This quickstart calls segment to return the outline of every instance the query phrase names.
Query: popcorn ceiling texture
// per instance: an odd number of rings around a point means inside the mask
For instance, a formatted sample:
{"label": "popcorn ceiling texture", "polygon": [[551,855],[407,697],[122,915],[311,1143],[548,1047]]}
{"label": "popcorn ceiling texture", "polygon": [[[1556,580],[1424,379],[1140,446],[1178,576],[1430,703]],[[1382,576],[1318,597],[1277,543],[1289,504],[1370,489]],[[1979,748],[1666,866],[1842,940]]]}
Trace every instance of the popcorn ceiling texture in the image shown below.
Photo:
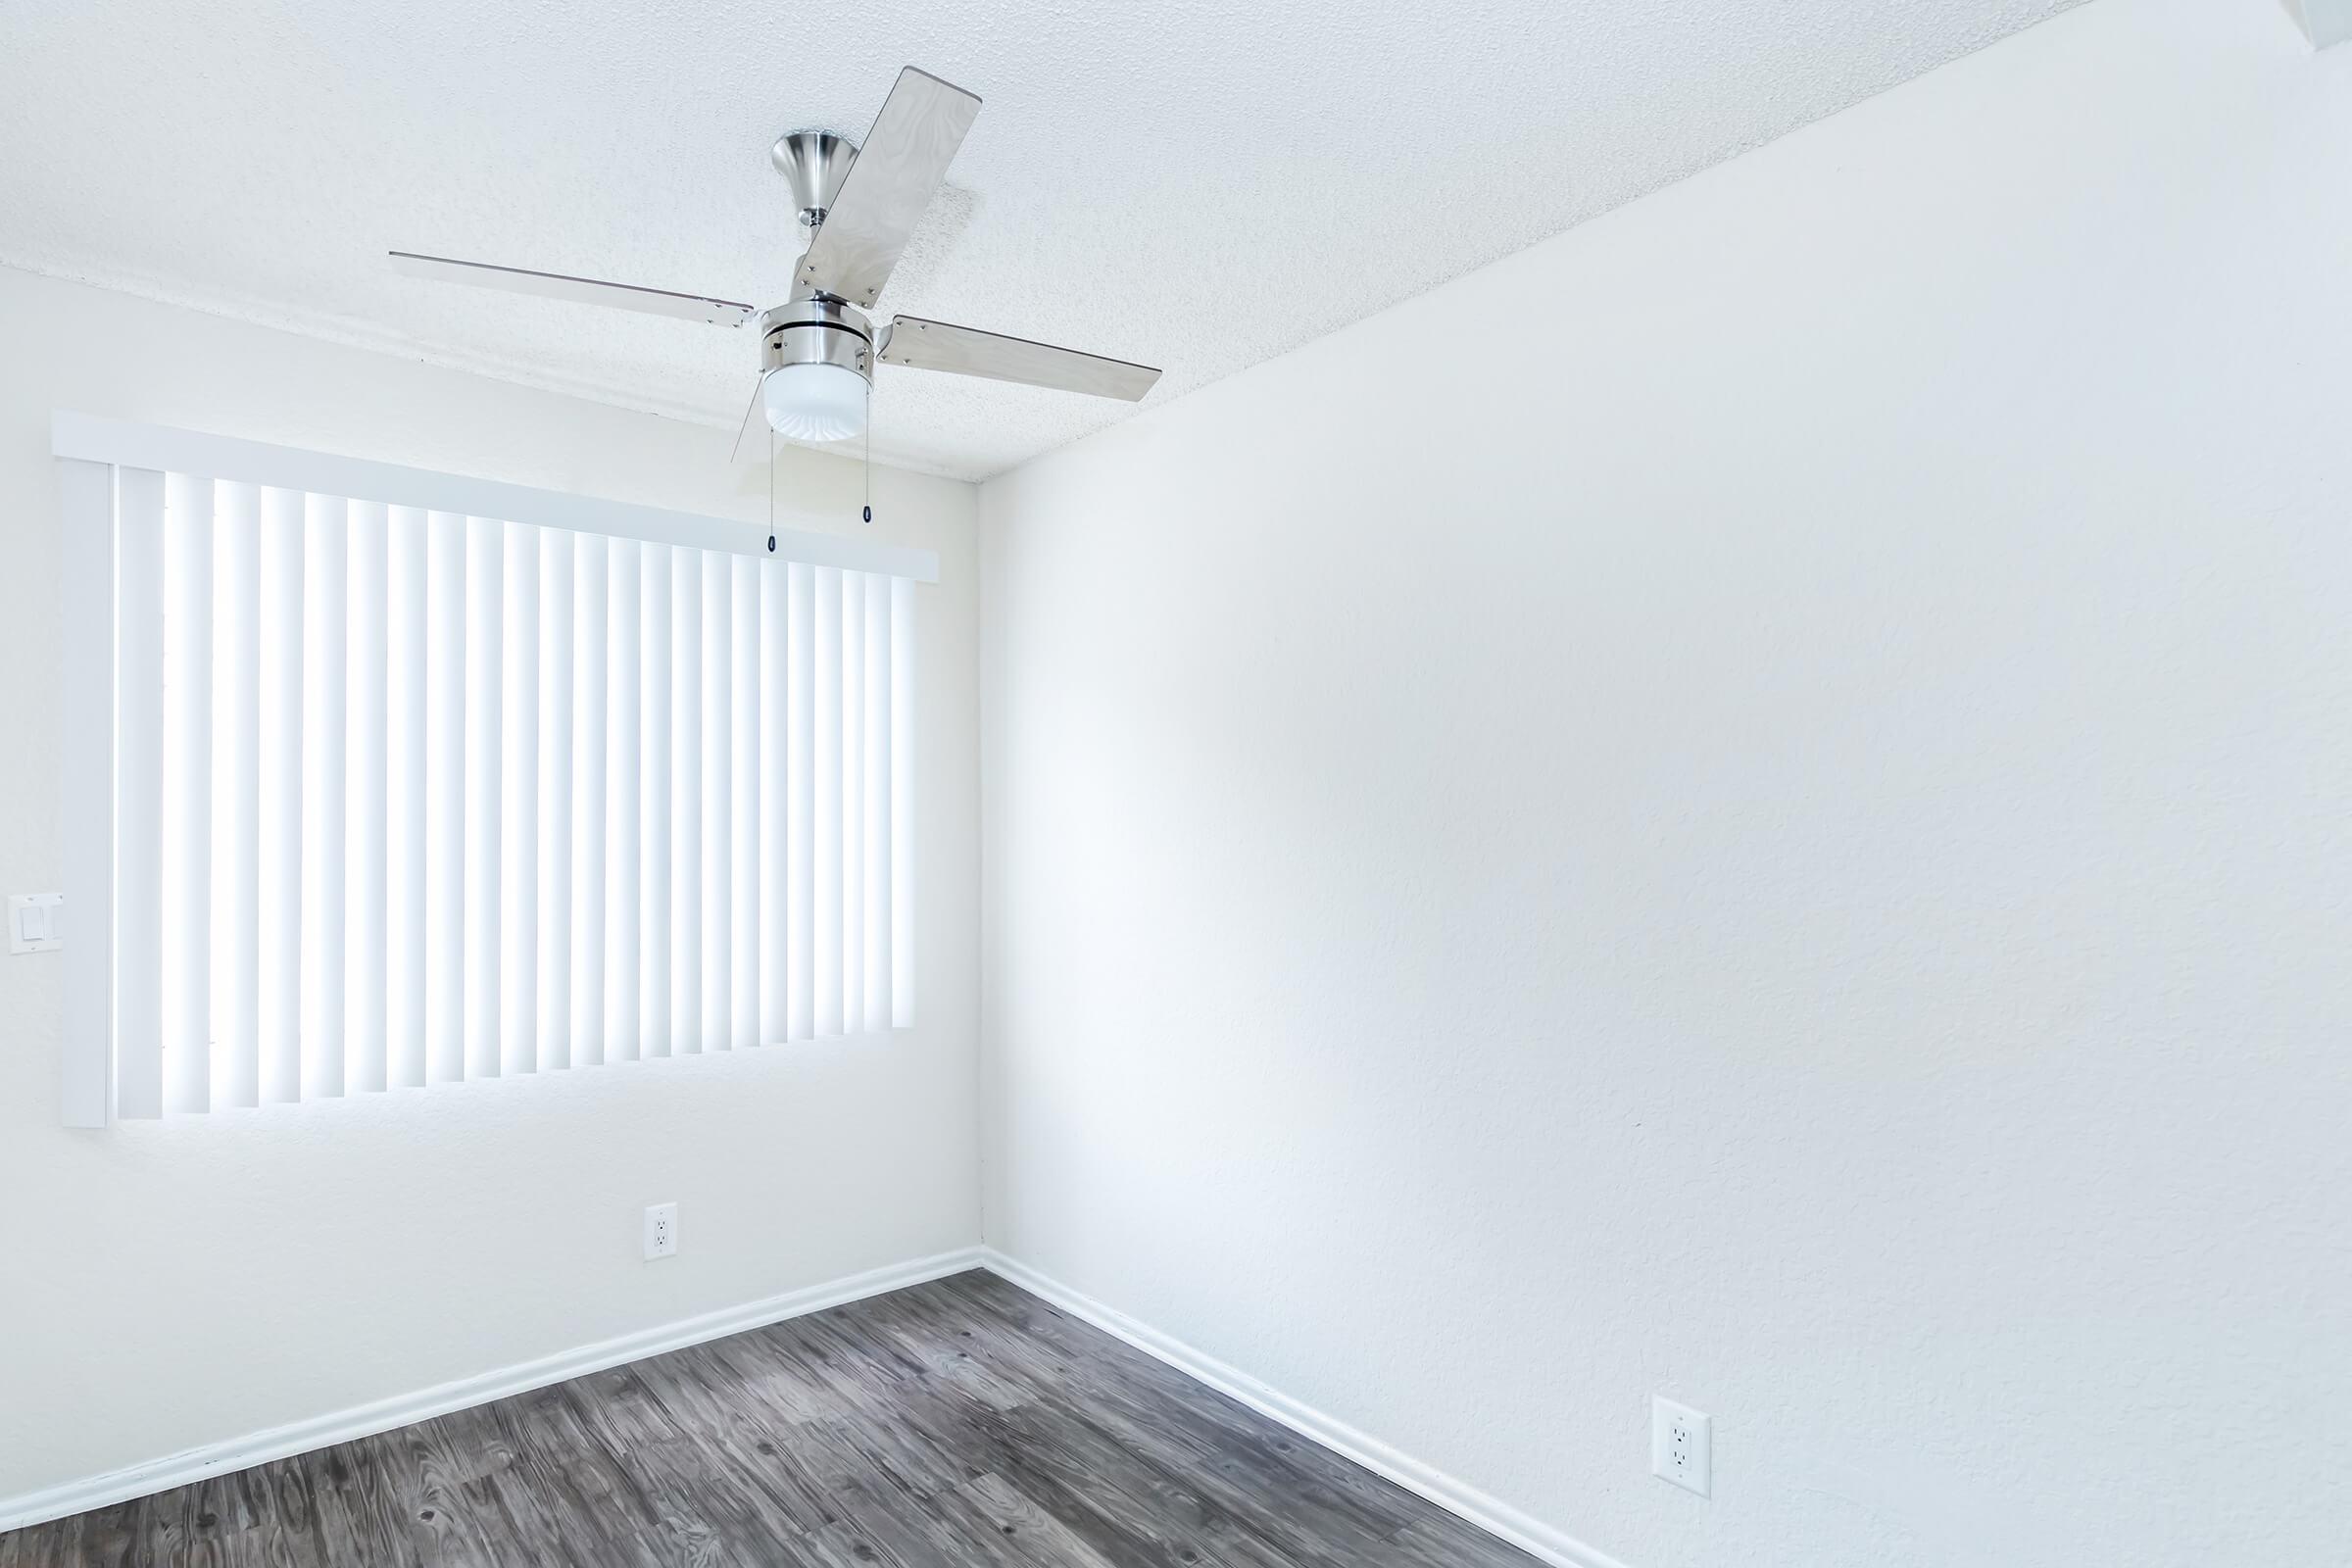
{"label": "popcorn ceiling texture", "polygon": [[[612,0],[493,5],[434,0],[394,7],[28,0],[0,13],[0,262],[734,430],[755,376],[755,344],[740,332],[400,278],[380,263],[396,247],[770,303],[786,295],[798,235],[766,148],[779,131],[812,123],[862,135],[899,66],[914,62],[981,94],[987,106],[881,306],[1157,364],[1168,372],[1147,407],[1237,371],[2031,24],[2069,0],[1789,0],[1777,4],[1472,0],[1451,4],[1211,0],[1094,7],[975,0],[873,0],[837,14],[729,2],[673,11]],[[875,392],[875,457],[958,477],[985,477],[1128,416],[1130,405],[886,368]],[[1503,311],[1469,330],[1510,330]]]}

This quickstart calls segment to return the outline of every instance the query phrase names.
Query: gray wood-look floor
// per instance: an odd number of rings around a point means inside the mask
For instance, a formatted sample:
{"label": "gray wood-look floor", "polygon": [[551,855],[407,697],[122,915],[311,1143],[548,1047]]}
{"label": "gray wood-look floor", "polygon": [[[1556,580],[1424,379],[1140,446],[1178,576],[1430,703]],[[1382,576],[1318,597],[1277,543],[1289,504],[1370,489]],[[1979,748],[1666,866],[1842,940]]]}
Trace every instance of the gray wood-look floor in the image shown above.
{"label": "gray wood-look floor", "polygon": [[1535,1560],[994,1276],[976,1271],[657,1357],[430,1421],[0,1537],[0,1568],[294,1565],[759,1565],[762,1568],[921,1568],[972,1564],[1049,1568],[1522,1568]]}

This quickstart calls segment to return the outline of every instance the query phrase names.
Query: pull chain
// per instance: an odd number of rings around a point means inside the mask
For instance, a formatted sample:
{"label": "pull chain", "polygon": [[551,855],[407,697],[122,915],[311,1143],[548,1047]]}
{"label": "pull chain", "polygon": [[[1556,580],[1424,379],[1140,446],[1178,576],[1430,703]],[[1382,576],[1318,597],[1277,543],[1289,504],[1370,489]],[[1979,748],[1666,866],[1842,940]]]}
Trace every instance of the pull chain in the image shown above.
{"label": "pull chain", "polygon": [[871,496],[871,384],[869,379],[866,388],[866,416],[863,434],[863,471],[864,499],[862,513],[862,520],[870,525],[872,518]]}
{"label": "pull chain", "polygon": [[765,433],[769,449],[767,466],[767,515],[769,531],[767,538],[767,552],[773,554],[777,547],[774,518],[775,514],[775,433],[771,425]]}

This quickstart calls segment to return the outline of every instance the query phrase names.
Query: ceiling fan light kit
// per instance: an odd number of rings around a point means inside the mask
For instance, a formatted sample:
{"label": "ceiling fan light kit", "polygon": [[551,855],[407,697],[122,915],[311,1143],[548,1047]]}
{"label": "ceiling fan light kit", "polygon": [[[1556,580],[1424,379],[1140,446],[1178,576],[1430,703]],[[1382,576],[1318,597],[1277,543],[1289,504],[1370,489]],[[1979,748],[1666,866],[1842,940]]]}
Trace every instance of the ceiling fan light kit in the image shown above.
{"label": "ceiling fan light kit", "polygon": [[742,302],[404,252],[390,253],[396,269],[416,275],[627,309],[733,327],[759,322],[761,366],[752,401],[777,433],[805,441],[842,441],[865,432],[874,363],[884,363],[1134,401],[1146,395],[1160,374],[1156,368],[943,322],[901,317],[877,328],[868,316],[979,110],[979,97],[909,66],[902,71],[862,146],[831,130],[790,131],[773,144],[770,161],[787,181],[809,242],[795,268],[791,299],[764,311]]}
{"label": "ceiling fan light kit", "polygon": [[871,326],[867,317],[839,301],[812,296],[773,308],[762,315],[762,370],[758,397],[771,427],[788,438],[816,441],[844,440],[863,432],[872,363]]}
{"label": "ceiling fan light kit", "polygon": [[787,367],[763,378],[760,389],[761,406],[770,427],[786,438],[818,442],[848,440],[864,431],[869,385],[861,375],[834,365],[816,364]]}

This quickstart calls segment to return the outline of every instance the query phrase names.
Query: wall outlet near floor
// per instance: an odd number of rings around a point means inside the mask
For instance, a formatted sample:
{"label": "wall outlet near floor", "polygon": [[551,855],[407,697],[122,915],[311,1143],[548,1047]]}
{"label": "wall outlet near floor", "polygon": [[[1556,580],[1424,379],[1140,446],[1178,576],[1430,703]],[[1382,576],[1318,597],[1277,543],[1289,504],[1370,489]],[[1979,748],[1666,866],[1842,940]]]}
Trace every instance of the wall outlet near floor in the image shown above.
{"label": "wall outlet near floor", "polygon": [[647,1206],[644,1212],[643,1256],[649,1260],[671,1256],[676,1253],[678,1245],[678,1204],[673,1201]]}
{"label": "wall outlet near floor", "polygon": [[1652,1396],[1651,1463],[1653,1474],[1705,1497],[1711,1495],[1711,1417],[1675,1401]]}

